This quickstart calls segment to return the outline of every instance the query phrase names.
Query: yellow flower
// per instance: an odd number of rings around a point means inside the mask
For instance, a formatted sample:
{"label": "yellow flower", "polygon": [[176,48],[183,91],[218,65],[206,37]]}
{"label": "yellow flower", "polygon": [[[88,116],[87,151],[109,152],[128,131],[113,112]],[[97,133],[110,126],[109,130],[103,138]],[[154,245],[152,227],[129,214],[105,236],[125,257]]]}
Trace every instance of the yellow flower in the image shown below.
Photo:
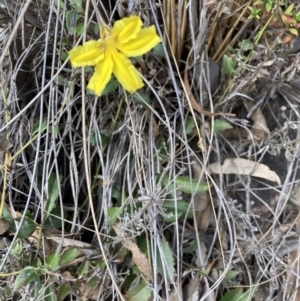
{"label": "yellow flower", "polygon": [[128,58],[142,55],[149,51],[162,41],[157,34],[154,26],[142,29],[143,24],[140,18],[136,16],[131,16],[115,22],[112,29],[106,26],[101,26],[100,30],[101,34],[101,38],[97,41],[93,40],[87,42],[82,45],[72,49],[69,53],[70,60],[73,67],[91,66],[95,66],[94,73],[91,78],[87,87],[96,94],[100,96],[110,79],[113,73],[121,85],[128,91],[132,93],[144,85],[140,76],[137,70]]}

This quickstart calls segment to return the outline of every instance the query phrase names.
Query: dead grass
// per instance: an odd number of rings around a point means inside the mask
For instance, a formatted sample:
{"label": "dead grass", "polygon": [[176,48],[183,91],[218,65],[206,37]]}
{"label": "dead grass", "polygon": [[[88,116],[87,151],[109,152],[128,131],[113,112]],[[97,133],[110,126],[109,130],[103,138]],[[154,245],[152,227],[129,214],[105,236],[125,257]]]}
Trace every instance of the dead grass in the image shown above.
{"label": "dead grass", "polygon": [[[298,300],[299,180],[298,164],[299,152],[299,56],[294,53],[291,44],[283,45],[278,37],[261,33],[261,39],[255,38],[265,24],[248,20],[250,1],[154,1],[89,1],[76,8],[77,1],[0,1],[1,88],[0,117],[1,211],[3,217],[0,221],[2,258],[0,264],[0,300],[285,300]],[[87,93],[85,87],[92,70],[72,70],[66,57],[69,50],[86,40],[99,38],[95,30],[99,16],[109,24],[131,13],[140,15],[146,25],[155,24],[164,42],[162,50],[153,51],[135,62],[143,76],[145,88],[133,95],[127,94],[120,87],[99,98]],[[230,166],[229,172],[220,169],[223,162],[230,158],[241,164],[242,158],[269,168],[280,180],[271,180],[269,171],[253,176],[253,170],[245,171],[246,167]],[[220,79],[213,94],[206,89],[210,71],[205,61],[209,55],[221,66]],[[225,53],[235,62],[234,73],[230,78],[221,65]],[[82,35],[70,34],[70,27],[76,21],[86,29]],[[220,119],[233,127],[217,133],[216,126]],[[251,50],[243,50],[240,42],[247,39],[254,44]],[[220,171],[211,172],[211,164],[218,162]],[[72,20],[68,19],[71,10],[77,11]],[[21,282],[13,291],[15,281]]]}

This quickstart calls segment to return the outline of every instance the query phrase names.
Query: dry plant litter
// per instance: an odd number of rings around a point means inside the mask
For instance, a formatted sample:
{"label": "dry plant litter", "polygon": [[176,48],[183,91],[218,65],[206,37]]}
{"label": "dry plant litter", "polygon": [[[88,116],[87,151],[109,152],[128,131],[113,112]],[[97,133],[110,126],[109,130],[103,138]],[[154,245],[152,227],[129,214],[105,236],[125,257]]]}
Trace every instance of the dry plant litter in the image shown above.
{"label": "dry plant litter", "polygon": [[[300,5],[293,0],[223,1],[170,0],[166,1],[28,0],[0,0],[0,76],[1,85],[0,108],[0,173],[1,189],[0,226],[0,300],[189,300],[240,300],[299,300],[299,167],[300,117],[299,43]],[[131,94],[121,87],[116,77],[112,76],[99,98],[85,88],[94,71],[91,66],[72,70],[68,52],[85,41],[98,39],[101,21],[113,27],[114,22],[133,15],[140,17],[146,27],[154,25],[162,43],[145,55],[130,59],[141,75],[145,87]]]}

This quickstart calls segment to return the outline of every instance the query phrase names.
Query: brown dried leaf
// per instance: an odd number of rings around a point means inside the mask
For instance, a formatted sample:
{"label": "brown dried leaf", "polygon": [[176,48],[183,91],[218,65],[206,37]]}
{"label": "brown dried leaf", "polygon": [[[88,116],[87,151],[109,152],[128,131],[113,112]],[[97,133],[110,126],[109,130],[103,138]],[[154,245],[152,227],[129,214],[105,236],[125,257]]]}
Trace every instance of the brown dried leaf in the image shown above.
{"label": "brown dried leaf", "polygon": [[206,231],[208,228],[210,221],[212,212],[211,208],[212,209],[211,203],[209,202],[206,207],[203,211],[197,211],[196,214],[198,229],[201,231],[206,232]]}
{"label": "brown dried leaf", "polygon": [[195,273],[194,276],[189,282],[185,288],[185,293],[184,300],[191,301],[195,300],[199,300],[199,293],[201,288],[200,275],[197,273]]}
{"label": "brown dried leaf", "polygon": [[136,264],[139,269],[143,274],[148,281],[151,281],[152,279],[151,267],[149,263],[149,261],[144,253],[141,252],[141,251],[136,244],[129,239],[125,239],[122,243],[123,246],[132,252],[132,261]]}
{"label": "brown dried leaf", "polygon": [[[37,249],[38,249],[41,247],[43,248],[45,257],[46,256],[49,255],[51,251],[51,247],[49,243],[44,237],[43,232],[41,237],[40,233],[41,229],[39,228],[37,228],[30,237],[28,237],[29,242]],[[42,240],[44,239],[43,243],[40,242],[40,240]]]}
{"label": "brown dried leaf", "polygon": [[0,235],[4,234],[9,228],[10,226],[9,222],[3,218],[1,218],[0,221]]}
{"label": "brown dried leaf", "polygon": [[168,299],[162,299],[165,301],[179,301],[183,300],[182,297],[182,291],[181,287],[177,288],[178,287],[174,288],[173,288],[169,295]]}
{"label": "brown dried leaf", "polygon": [[279,176],[267,166],[247,159],[239,158],[229,158],[224,161],[223,165],[217,162],[209,165],[208,167],[208,171],[213,174],[231,174],[248,175],[261,178],[278,183],[281,186],[281,182]]}
{"label": "brown dried leaf", "polygon": [[[150,263],[147,257],[132,240],[128,238],[124,238],[121,243],[124,247],[132,252],[132,260],[148,281],[152,281],[152,272]],[[118,236],[121,236],[121,231],[119,227],[119,225],[116,225],[113,227]]]}
{"label": "brown dried leaf", "polygon": [[56,242],[57,244],[61,244],[63,248],[64,247],[70,247],[87,248],[94,248],[91,244],[76,240],[67,238],[66,237],[62,238],[61,236],[46,236],[47,241],[48,240],[52,240]]}
{"label": "brown dried leaf", "polygon": [[78,288],[79,294],[83,301],[84,300],[90,300],[94,301],[99,300],[98,296],[101,289],[99,285],[93,286],[89,286],[85,284],[87,283],[82,283],[80,287]]}
{"label": "brown dried leaf", "polygon": [[6,136],[0,138],[0,152],[5,152],[9,150],[13,145],[8,141],[10,140],[8,140],[4,137]]}
{"label": "brown dried leaf", "polygon": [[[256,108],[252,113],[251,115],[250,115],[254,122],[254,124],[252,128],[254,133],[260,140],[264,140],[266,137],[270,132],[267,126],[266,120],[260,109],[261,108]],[[244,103],[248,111],[251,111],[254,105],[252,102],[245,100],[244,99]]]}

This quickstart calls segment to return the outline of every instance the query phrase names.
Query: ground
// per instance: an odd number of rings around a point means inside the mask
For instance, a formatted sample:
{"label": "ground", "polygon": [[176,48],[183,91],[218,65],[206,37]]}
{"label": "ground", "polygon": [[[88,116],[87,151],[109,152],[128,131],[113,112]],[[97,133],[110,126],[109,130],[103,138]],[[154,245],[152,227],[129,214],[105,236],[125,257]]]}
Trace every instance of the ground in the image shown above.
{"label": "ground", "polygon": [[[0,239],[0,300],[210,300],[279,300],[299,300],[299,212],[300,196],[298,163],[299,159],[300,121],[299,41],[300,7],[297,1],[199,1],[100,1],[62,0],[26,1],[0,0],[0,63],[1,67],[0,146],[1,182]],[[130,59],[142,76],[144,87],[132,94],[125,91],[114,76],[99,98],[86,88],[94,67],[71,68],[68,52],[85,40],[99,40],[99,21],[111,26],[117,21],[131,15],[139,16],[145,27],[154,25],[162,42],[145,55]]]}

